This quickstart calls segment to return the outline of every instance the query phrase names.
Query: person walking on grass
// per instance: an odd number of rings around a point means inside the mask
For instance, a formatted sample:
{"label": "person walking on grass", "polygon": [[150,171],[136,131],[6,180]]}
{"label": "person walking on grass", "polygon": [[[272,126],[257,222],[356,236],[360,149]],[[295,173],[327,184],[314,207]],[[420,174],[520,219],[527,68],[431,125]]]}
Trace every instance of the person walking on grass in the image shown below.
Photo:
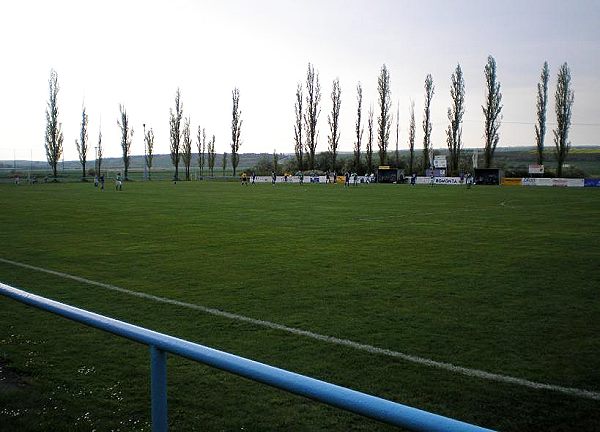
{"label": "person walking on grass", "polygon": [[122,174],[118,173],[116,179],[116,190],[118,191],[122,191],[122,180],[121,175]]}
{"label": "person walking on grass", "polygon": [[274,170],[272,172],[272,185],[274,186],[276,182],[276,174]]}
{"label": "person walking on grass", "polygon": [[100,190],[103,191],[104,189],[105,182],[105,178],[103,174],[101,174],[100,179],[100,186],[101,186]]}

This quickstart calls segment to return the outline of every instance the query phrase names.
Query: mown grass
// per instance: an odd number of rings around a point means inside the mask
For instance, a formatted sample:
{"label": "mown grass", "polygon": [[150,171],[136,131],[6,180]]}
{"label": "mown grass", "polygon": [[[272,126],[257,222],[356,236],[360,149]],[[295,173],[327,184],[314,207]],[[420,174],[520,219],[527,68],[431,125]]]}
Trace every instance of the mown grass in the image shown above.
{"label": "mown grass", "polygon": [[[591,189],[415,187],[374,184],[347,189],[337,185],[260,185],[244,188],[234,183],[204,182],[184,183],[127,183],[123,192],[95,190],[91,184],[0,185],[0,257],[157,295],[458,365],[556,385],[600,391],[600,379],[599,224],[600,194]],[[499,430],[594,430],[600,422],[600,401],[473,378],[210,315],[171,305],[161,304],[1,263],[0,281],[80,307],[220,349],[438,413]],[[0,359],[24,377],[24,386],[0,391],[0,430],[149,430],[148,352],[147,348],[3,299],[0,303]],[[171,356],[169,360],[169,410],[171,430],[385,430],[383,425]]]}

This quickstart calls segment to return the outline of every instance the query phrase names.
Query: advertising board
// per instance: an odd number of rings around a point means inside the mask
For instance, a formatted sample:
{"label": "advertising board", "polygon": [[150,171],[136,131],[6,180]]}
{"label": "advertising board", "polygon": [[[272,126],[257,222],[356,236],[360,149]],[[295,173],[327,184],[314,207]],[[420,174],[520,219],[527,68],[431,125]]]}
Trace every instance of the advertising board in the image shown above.
{"label": "advertising board", "polygon": [[557,178],[523,178],[521,182],[522,186],[541,186],[564,187],[584,187],[584,179]]}
{"label": "advertising board", "polygon": [[434,168],[447,168],[446,156],[440,155],[436,155],[434,158],[433,162]]}
{"label": "advertising board", "polygon": [[503,178],[501,181],[501,185],[506,186],[521,186],[522,182],[522,179],[520,178]]}
{"label": "advertising board", "polygon": [[561,179],[555,178],[557,179],[553,179],[552,178],[553,182],[552,186],[559,187],[584,187],[584,179],[574,179],[566,178],[568,179],[560,178]]}
{"label": "advertising board", "polygon": [[[434,177],[434,184],[447,185],[462,185],[460,177]],[[416,184],[425,184],[429,185],[432,178],[423,176],[419,176],[416,180]]]}

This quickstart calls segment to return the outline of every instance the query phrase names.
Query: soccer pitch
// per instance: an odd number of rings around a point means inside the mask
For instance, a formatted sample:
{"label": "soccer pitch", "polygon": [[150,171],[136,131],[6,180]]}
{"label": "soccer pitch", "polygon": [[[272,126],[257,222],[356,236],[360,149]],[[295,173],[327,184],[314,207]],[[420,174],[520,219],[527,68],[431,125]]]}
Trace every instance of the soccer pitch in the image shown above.
{"label": "soccer pitch", "polygon": [[[287,184],[246,186],[221,182],[131,182],[118,193],[110,183],[102,193],[89,184],[0,185],[0,281],[72,305],[289,370],[447,416],[498,430],[596,430],[600,422],[600,219],[600,192],[592,188],[555,188],[364,185],[344,189],[343,185]],[[0,368],[11,372],[11,385],[0,385],[0,430],[149,430],[149,356],[147,348],[0,297]],[[168,388],[170,430],[387,430],[387,426],[169,355]],[[229,314],[207,313],[205,308]]]}

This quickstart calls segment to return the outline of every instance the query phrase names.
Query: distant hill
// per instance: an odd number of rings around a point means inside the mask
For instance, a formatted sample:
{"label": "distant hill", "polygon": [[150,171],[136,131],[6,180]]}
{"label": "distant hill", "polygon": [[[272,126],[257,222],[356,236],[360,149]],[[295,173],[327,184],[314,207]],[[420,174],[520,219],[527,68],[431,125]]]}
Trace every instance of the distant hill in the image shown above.
{"label": "distant hill", "polygon": [[[0,160],[0,168],[7,169],[30,170],[41,171],[50,169],[47,161],[11,160]],[[273,155],[270,153],[244,153],[240,155],[239,168],[243,169],[255,166],[262,157],[272,161]],[[173,166],[171,162],[170,154],[162,154],[153,156],[153,169],[171,169]],[[118,157],[102,158],[102,167],[108,169],[115,170],[123,167],[123,163],[122,158]],[[130,159],[130,169],[135,170],[143,169],[144,155],[133,155]],[[59,162],[59,169],[63,169],[68,170],[81,169],[81,165],[78,159],[69,161]],[[222,165],[222,154],[216,154],[215,171],[219,170]],[[289,158],[296,157],[292,154],[279,154],[279,160],[282,164]],[[197,153],[192,159],[192,166],[197,168],[198,164]],[[94,160],[92,159],[87,162],[86,166],[90,168],[94,168]],[[228,167],[230,167],[230,161],[228,156]],[[184,165],[180,160],[180,168]]]}
{"label": "distant hill", "polygon": [[[497,147],[494,157],[494,165],[506,169],[526,170],[528,165],[536,161],[536,148],[531,146],[522,147]],[[567,160],[568,164],[584,171],[587,175],[600,177],[600,146],[596,145],[572,147]],[[44,171],[49,170],[47,161],[9,160],[1,160],[0,169],[6,170],[15,167],[22,171],[31,169],[35,171]],[[245,169],[256,166],[261,159],[271,161],[274,156],[270,153],[241,153],[239,162],[238,169]],[[169,154],[154,155],[153,162],[153,169],[160,170],[168,170],[172,169],[171,159]],[[122,158],[112,157],[103,159],[102,164],[104,168],[111,170],[122,169]],[[132,155],[130,166],[131,171],[143,169],[143,155]],[[555,164],[553,152],[553,147],[546,147],[546,165],[550,168],[554,168]],[[64,162],[64,170],[70,170],[82,169],[78,160]],[[280,153],[278,162],[283,165],[287,160],[296,158],[294,154],[286,153]],[[220,171],[222,164],[222,154],[216,154],[215,171]],[[338,158],[341,160],[352,156],[352,152],[340,152]],[[406,160],[409,154],[408,150],[399,150],[400,158]],[[447,149],[435,149],[435,154],[447,154]],[[197,155],[193,155],[192,167],[198,167]],[[464,154],[470,154],[476,149],[463,149]],[[89,168],[93,168],[95,160],[91,159],[88,163]],[[481,160],[483,153],[483,149],[477,149]],[[416,155],[420,157],[422,149],[416,149]],[[393,157],[393,149],[389,151],[389,157]],[[63,162],[59,162],[59,168],[63,169]],[[227,168],[231,168],[229,160]],[[376,151],[374,156],[377,160]]]}

